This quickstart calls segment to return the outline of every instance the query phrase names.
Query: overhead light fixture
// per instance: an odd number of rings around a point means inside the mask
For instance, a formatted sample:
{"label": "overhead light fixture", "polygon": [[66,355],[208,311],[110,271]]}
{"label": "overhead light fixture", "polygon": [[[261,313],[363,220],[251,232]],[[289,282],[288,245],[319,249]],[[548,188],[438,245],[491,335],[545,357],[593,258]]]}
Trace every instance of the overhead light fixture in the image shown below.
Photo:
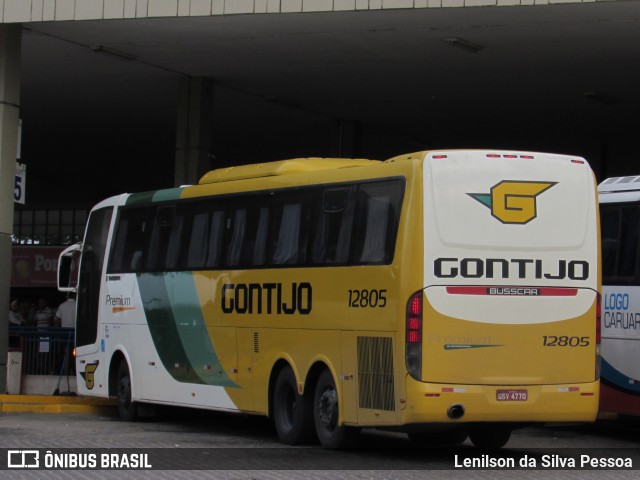
{"label": "overhead light fixture", "polygon": [[482,45],[471,42],[467,40],[456,37],[447,37],[442,39],[442,41],[451,46],[459,48],[466,51],[470,53],[476,53],[486,48]]}
{"label": "overhead light fixture", "polygon": [[135,55],[129,54],[109,47],[98,45],[92,45],[88,48],[96,53],[106,54],[126,60],[131,61],[137,58]]}
{"label": "overhead light fixture", "polygon": [[583,96],[588,99],[602,104],[609,105],[613,105],[619,103],[619,99],[611,95],[602,92],[596,91],[589,91],[585,92],[581,92]]}

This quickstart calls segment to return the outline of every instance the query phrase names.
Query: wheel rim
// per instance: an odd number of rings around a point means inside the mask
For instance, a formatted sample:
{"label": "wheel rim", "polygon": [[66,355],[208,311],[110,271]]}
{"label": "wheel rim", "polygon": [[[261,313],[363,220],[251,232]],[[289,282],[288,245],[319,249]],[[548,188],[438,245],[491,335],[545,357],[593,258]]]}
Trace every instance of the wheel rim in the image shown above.
{"label": "wheel rim", "polygon": [[322,393],[319,398],[317,415],[321,425],[328,431],[333,431],[337,425],[338,415],[337,391],[333,388],[327,388]]}

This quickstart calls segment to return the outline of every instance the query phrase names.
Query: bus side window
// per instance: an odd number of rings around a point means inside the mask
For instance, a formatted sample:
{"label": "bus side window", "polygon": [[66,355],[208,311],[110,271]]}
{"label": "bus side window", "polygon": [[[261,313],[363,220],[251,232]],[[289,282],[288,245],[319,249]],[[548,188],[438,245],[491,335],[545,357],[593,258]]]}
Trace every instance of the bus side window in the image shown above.
{"label": "bus side window", "polygon": [[602,260],[603,276],[608,277],[615,276],[616,270],[616,262],[619,244],[620,216],[620,211],[603,208],[601,218],[602,243],[603,255]]}
{"label": "bus side window", "polygon": [[397,233],[402,193],[402,183],[396,180],[362,184],[359,191],[359,204],[357,226],[355,230],[357,238],[355,248],[357,264],[383,264],[392,262]]}
{"label": "bus side window", "polygon": [[197,269],[205,266],[207,259],[207,240],[209,228],[209,213],[206,212],[202,213],[198,213],[194,215],[192,225],[188,249],[187,256],[187,269]]}
{"label": "bus side window", "polygon": [[237,266],[240,264],[241,255],[245,238],[245,234],[247,219],[247,211],[244,207],[240,209],[236,209],[233,213],[233,219],[231,236],[229,241],[229,245],[227,259],[227,265],[232,267]]}
{"label": "bus side window", "polygon": [[184,216],[179,210],[175,216],[168,242],[165,260],[165,268],[171,270],[177,268],[182,250],[182,242],[184,222]]}
{"label": "bus side window", "polygon": [[193,215],[188,243],[187,251],[186,268],[190,270],[205,268],[214,268],[219,266],[222,242],[224,235],[224,211],[220,210],[211,210],[211,207],[205,204],[203,209]]}
{"label": "bus side window", "polygon": [[638,248],[639,232],[639,213],[637,207],[631,207],[622,209],[620,248],[620,258],[625,260],[619,262],[618,269],[618,276],[625,277],[634,277],[636,273],[636,268]]}
{"label": "bus side window", "polygon": [[157,208],[153,224],[151,235],[149,242],[144,266],[146,271],[156,271],[168,269],[174,269],[177,265],[180,253],[180,241],[182,236],[183,218],[182,214],[178,213],[175,205],[165,205]]}
{"label": "bus side window", "polygon": [[280,214],[280,222],[275,243],[273,254],[271,260],[274,265],[294,265],[305,261],[306,239],[302,227],[303,206],[301,203],[283,204]]}
{"label": "bus side window", "polygon": [[379,263],[385,260],[388,226],[391,208],[389,201],[389,197],[379,197],[375,198],[368,198],[367,201],[364,235],[364,240],[361,253],[359,259],[359,263]]}
{"label": "bus side window", "polygon": [[224,233],[224,211],[213,211],[209,237],[207,254],[206,267],[210,268],[219,266],[220,263],[221,249],[223,243]]}
{"label": "bus side window", "polygon": [[354,187],[328,188],[322,192],[322,201],[313,222],[315,226],[312,245],[312,264],[344,264],[348,262],[350,250],[355,206],[355,200],[352,191]]}
{"label": "bus side window", "polygon": [[[166,225],[162,225],[158,220],[159,212],[156,212],[155,218],[153,222],[149,243],[147,247],[147,253],[144,264],[144,270],[153,270],[157,267],[162,241],[163,231],[167,233],[167,229]],[[132,268],[136,268],[133,265],[134,260],[132,260]]]}
{"label": "bus side window", "polygon": [[639,224],[640,220],[640,209],[634,206],[604,205],[601,208],[602,257],[603,276],[608,279],[613,278],[634,278],[637,274],[638,249],[640,240]]}
{"label": "bus side window", "polygon": [[321,211],[314,222],[314,236],[312,246],[311,258],[313,263],[318,264],[322,264],[326,259],[326,248],[328,232],[328,220],[324,214]]}
{"label": "bus side window", "polygon": [[236,208],[232,214],[231,234],[228,245],[227,266],[236,267],[263,266],[266,260],[266,248],[269,225],[269,206],[258,207],[253,205],[265,205],[269,199],[262,197],[253,197],[251,206]]}
{"label": "bus side window", "polygon": [[143,260],[147,251],[147,239],[149,232],[149,219],[152,219],[155,209],[150,207],[141,208],[123,209],[120,213],[117,223],[115,240],[112,248],[108,271],[111,273],[123,273],[140,271],[143,265]]}
{"label": "bus side window", "polygon": [[110,271],[118,272],[123,271],[124,255],[124,249],[125,249],[127,233],[129,221],[125,219],[121,219],[118,228],[116,238],[110,260]]}
{"label": "bus side window", "polygon": [[254,266],[261,266],[265,264],[266,256],[267,237],[269,225],[269,209],[266,207],[262,207],[259,212],[258,225],[255,235],[255,239],[253,243],[253,254],[249,258],[249,263]]}
{"label": "bus side window", "polygon": [[355,201],[351,200],[348,203],[341,217],[337,240],[335,247],[335,255],[333,259],[333,263],[347,263],[349,259],[350,250],[352,238],[354,214],[355,212]]}

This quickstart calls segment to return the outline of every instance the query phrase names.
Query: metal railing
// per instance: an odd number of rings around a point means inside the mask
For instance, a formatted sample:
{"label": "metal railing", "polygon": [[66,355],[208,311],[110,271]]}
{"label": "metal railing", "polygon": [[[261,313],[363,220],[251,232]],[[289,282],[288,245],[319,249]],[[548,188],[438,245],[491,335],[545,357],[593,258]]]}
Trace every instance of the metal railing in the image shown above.
{"label": "metal railing", "polygon": [[75,375],[75,360],[72,354],[75,343],[75,332],[73,328],[54,327],[43,329],[27,326],[13,326],[9,325],[9,350],[22,352],[22,375]]}

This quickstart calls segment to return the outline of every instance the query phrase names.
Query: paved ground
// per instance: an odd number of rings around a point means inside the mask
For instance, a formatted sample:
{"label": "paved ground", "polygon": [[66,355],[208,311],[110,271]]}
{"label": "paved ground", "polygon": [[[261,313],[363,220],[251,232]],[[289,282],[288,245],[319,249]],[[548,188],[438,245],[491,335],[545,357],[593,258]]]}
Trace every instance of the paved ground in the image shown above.
{"label": "paved ground", "polygon": [[[451,469],[454,454],[449,450],[413,450],[403,434],[372,431],[364,431],[359,445],[367,449],[348,452],[332,452],[315,447],[299,448],[283,447],[277,440],[271,424],[264,418],[180,409],[165,409],[155,420],[130,423],[122,422],[113,415],[81,414],[0,413],[0,455],[7,455],[6,449],[74,449],[65,451],[100,452],[105,448],[129,448],[138,453],[149,448],[162,448],[160,461],[167,461],[176,468],[191,464],[210,465],[229,470],[99,471],[81,471],[59,470],[54,471],[0,470],[0,478],[48,479],[95,478],[159,479],[168,478],[217,478],[233,480],[272,480],[305,478],[318,479],[441,479],[555,479],[566,478],[607,480],[640,478],[640,471],[610,470],[487,470]],[[612,454],[633,455],[640,468],[640,422],[634,421],[600,422],[594,426],[573,427],[557,425],[517,430],[508,445],[508,456],[528,454],[540,459],[541,449],[564,458],[581,453],[602,453],[605,447]],[[481,453],[466,444],[459,454],[478,458]]]}

